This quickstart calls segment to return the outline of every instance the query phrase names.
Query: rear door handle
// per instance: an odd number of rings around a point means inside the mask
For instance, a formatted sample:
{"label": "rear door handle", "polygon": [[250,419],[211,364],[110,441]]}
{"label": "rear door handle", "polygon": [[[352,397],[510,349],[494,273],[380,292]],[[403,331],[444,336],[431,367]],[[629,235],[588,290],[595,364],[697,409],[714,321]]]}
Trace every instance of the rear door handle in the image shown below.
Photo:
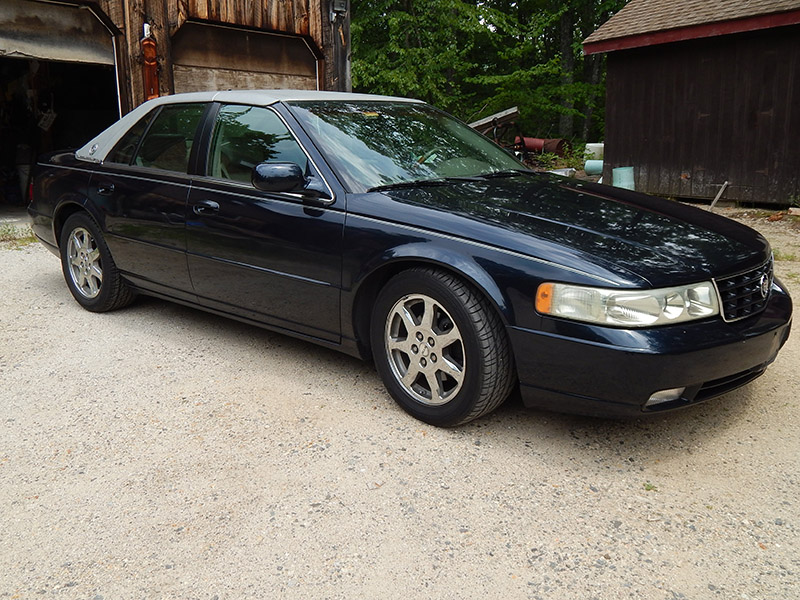
{"label": "rear door handle", "polygon": [[198,215],[205,215],[214,214],[219,212],[219,204],[216,202],[208,200],[203,200],[194,204],[193,208],[193,212]]}

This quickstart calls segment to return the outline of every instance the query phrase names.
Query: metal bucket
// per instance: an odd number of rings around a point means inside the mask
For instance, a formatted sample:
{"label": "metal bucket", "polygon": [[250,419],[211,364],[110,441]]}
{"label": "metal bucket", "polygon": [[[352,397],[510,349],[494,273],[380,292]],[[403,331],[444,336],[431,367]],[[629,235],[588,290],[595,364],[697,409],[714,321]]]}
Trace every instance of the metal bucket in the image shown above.
{"label": "metal bucket", "polygon": [[567,141],[564,139],[548,139],[525,137],[520,138],[518,135],[515,139],[515,146],[521,146],[526,152],[543,153],[553,153],[559,156],[563,156],[567,148]]}

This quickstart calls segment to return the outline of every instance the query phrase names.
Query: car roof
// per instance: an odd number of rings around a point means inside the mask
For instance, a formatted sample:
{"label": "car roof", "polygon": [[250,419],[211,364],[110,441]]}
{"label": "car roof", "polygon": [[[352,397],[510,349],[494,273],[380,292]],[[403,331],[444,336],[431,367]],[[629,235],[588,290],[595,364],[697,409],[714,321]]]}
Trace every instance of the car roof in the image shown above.
{"label": "car roof", "polygon": [[305,90],[276,89],[272,90],[228,90],[185,93],[159,97],[142,104],[105,130],[93,138],[75,152],[76,158],[98,163],[103,162],[120,138],[137,122],[146,114],[162,104],[219,102],[260,106],[267,106],[280,102],[308,101],[343,102],[369,101],[374,102],[401,102],[418,103],[422,101],[406,98],[366,94]]}

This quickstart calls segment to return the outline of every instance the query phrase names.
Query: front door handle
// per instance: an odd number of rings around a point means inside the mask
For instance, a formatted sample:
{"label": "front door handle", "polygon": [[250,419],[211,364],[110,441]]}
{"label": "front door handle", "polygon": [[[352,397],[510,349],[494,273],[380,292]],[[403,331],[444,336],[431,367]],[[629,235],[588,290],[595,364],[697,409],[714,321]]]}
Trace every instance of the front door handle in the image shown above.
{"label": "front door handle", "polygon": [[205,215],[214,214],[219,212],[219,204],[216,202],[208,200],[202,200],[193,205],[193,212],[198,215]]}
{"label": "front door handle", "polygon": [[105,196],[109,196],[113,194],[115,190],[114,184],[109,182],[110,183],[102,183],[98,185],[97,190],[97,194]]}

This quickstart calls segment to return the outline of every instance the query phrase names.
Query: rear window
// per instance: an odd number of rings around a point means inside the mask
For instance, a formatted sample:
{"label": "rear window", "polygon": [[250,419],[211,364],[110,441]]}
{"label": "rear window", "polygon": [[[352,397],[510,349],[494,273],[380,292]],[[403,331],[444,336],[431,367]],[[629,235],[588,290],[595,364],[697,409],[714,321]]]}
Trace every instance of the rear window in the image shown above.
{"label": "rear window", "polygon": [[105,162],[109,162],[129,165],[131,162],[141,139],[153,115],[156,111],[152,111],[133,125],[114,147],[107,157]]}
{"label": "rear window", "polygon": [[[163,106],[152,122],[138,147],[133,161],[133,165],[184,173],[188,171],[189,159],[199,125],[205,109],[205,104],[178,104]],[[133,136],[133,129],[128,133]]]}

